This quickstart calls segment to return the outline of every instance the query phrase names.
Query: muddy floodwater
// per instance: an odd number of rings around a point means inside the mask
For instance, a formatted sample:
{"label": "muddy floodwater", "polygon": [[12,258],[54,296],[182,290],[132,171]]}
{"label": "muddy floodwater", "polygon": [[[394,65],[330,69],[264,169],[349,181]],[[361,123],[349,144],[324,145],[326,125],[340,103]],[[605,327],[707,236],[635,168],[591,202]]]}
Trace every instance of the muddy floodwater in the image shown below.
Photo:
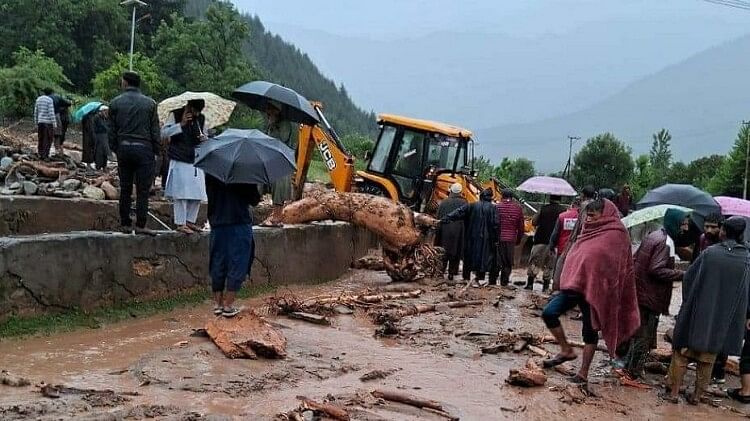
{"label": "muddy floodwater", "polygon": [[[528,334],[541,338],[547,333],[539,316],[546,298],[538,290],[531,292],[518,288],[470,288],[429,279],[404,288],[425,290],[419,297],[388,302],[391,307],[481,299],[483,304],[461,308],[438,307],[434,311],[402,318],[388,337],[374,334],[378,328],[365,306],[354,306],[352,314],[331,315],[332,326],[324,326],[271,314],[265,318],[287,338],[287,358],[276,360],[227,359],[209,338],[194,333],[213,317],[210,303],[148,318],[52,336],[0,341],[0,369],[28,379],[31,385],[15,387],[0,384],[0,420],[113,419],[204,419],[275,420],[300,406],[300,397],[333,404],[345,410],[353,420],[446,420],[445,414],[372,397],[372,390],[390,391],[439,402],[446,413],[463,420],[631,420],[740,419],[750,409],[721,398],[719,389],[700,406],[673,405],[660,399],[662,375],[648,374],[651,390],[622,386],[611,373],[608,356],[597,352],[587,393],[568,383],[563,373],[548,370],[546,385],[528,389],[506,384],[509,369],[522,367],[529,358],[541,359],[529,349],[486,352],[501,336]],[[309,288],[299,287],[277,292],[276,296],[310,297],[382,289],[390,280],[380,272],[356,270],[336,282]],[[573,312],[562,321],[573,340],[580,340],[580,322],[570,318]],[[243,306],[264,311],[267,296],[241,302]],[[42,384],[66,386],[53,393],[40,393]],[[672,325],[672,317],[663,316],[659,328],[663,332]],[[555,344],[543,343],[536,348],[555,353]],[[727,387],[736,387],[739,379],[729,375]],[[513,280],[525,279],[525,274],[518,270]],[[661,333],[659,347],[668,348]],[[576,370],[578,361],[566,364]],[[374,372],[373,380],[361,377]],[[692,385],[692,373],[685,380]]]}

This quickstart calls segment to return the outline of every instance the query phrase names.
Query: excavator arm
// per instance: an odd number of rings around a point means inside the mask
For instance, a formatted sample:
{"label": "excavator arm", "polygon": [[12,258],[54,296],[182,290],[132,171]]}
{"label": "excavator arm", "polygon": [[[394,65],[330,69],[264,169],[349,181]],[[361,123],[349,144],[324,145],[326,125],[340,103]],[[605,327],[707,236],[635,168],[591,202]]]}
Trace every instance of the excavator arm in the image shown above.
{"label": "excavator arm", "polygon": [[301,199],[311,160],[316,149],[320,154],[330,176],[334,189],[341,192],[348,192],[352,190],[354,171],[354,158],[346,149],[322,112],[322,107],[320,103],[313,102],[312,104],[319,117],[320,123],[314,126],[300,125],[298,148],[296,156],[297,171],[294,177],[295,200]]}

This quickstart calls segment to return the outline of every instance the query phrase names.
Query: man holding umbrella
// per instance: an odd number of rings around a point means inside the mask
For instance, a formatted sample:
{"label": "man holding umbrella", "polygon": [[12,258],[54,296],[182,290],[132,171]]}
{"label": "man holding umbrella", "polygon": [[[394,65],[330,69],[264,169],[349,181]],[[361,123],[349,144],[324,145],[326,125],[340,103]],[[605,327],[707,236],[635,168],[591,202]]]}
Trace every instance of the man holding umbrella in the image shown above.
{"label": "man holding umbrella", "polygon": [[201,144],[196,151],[195,166],[202,169],[205,175],[208,204],[208,218],[211,228],[209,269],[215,302],[214,314],[232,317],[240,312],[234,305],[237,292],[250,271],[254,256],[254,246],[252,226],[252,216],[248,208],[257,205],[260,199],[257,184],[269,184],[294,172],[295,168],[293,151],[276,139],[270,137],[257,130],[228,129],[220,135]]}

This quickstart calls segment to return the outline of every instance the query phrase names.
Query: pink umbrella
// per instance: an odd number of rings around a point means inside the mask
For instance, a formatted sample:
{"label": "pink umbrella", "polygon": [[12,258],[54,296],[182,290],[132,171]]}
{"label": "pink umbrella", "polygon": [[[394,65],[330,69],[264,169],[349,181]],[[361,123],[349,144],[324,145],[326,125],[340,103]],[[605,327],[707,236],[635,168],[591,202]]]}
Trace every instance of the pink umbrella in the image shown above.
{"label": "pink umbrella", "polygon": [[552,195],[569,196],[576,196],[577,193],[573,187],[565,180],[560,178],[545,176],[536,176],[528,179],[518,186],[517,190],[532,193],[548,194]]}
{"label": "pink umbrella", "polygon": [[720,196],[714,197],[714,198],[721,208],[722,214],[726,215],[741,216],[750,217],[750,201],[738,198],[732,197]]}

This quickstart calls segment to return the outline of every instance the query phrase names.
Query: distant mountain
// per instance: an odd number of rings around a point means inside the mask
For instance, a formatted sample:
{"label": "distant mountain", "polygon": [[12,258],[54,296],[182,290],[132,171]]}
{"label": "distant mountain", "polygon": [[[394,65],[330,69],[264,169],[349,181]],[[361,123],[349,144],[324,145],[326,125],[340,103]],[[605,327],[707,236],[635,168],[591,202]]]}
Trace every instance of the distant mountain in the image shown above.
{"label": "distant mountain", "polygon": [[714,153],[725,154],[731,147],[741,121],[750,118],[750,36],[746,36],[707,50],[632,84],[620,92],[582,111],[559,117],[526,124],[505,125],[478,131],[477,137],[481,143],[477,150],[496,162],[505,156],[524,156],[536,162],[537,168],[543,171],[561,170],[567,157],[567,135],[577,135],[585,139],[603,131],[612,132],[631,147],[636,154],[648,152],[651,144],[651,134],[663,127],[669,129],[673,135],[672,146],[676,159],[687,160]]}
{"label": "distant mountain", "polygon": [[[377,127],[374,114],[366,112],[353,103],[342,83],[338,85],[332,80],[323,76],[316,66],[305,53],[279,36],[266,30],[258,16],[244,15],[250,29],[250,38],[245,47],[244,52],[259,69],[265,79],[292,88],[310,100],[322,102],[325,115],[340,135],[357,133],[368,135],[374,135]],[[188,0],[184,12],[191,16],[202,16],[210,4],[218,0]]]}
{"label": "distant mountain", "polygon": [[535,121],[560,115],[585,108],[623,89],[630,83],[728,39],[725,31],[719,29],[726,23],[706,17],[686,17],[681,21],[640,17],[594,22],[565,33],[556,33],[555,28],[549,28],[549,35],[529,38],[482,32],[468,26],[461,33],[453,30],[414,36],[402,35],[397,39],[377,40],[360,37],[333,35],[326,32],[306,29],[270,21],[267,26],[305,51],[325,75],[346,84],[349,93],[357,103],[377,112],[391,112],[444,121],[474,129]]}

